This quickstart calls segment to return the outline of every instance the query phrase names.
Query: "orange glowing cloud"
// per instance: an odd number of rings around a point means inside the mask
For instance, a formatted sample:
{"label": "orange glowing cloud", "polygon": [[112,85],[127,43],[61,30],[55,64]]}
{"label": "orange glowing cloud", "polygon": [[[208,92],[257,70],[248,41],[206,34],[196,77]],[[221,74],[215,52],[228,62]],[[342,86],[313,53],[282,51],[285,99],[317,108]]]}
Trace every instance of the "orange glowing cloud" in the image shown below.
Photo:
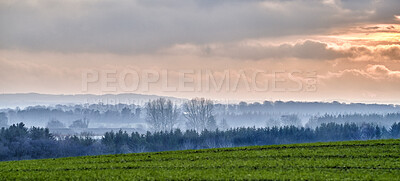
{"label": "orange glowing cloud", "polygon": [[361,45],[367,46],[388,45],[396,45],[400,44],[400,25],[396,24],[380,24],[376,25],[367,25],[359,27],[353,27],[348,29],[342,30],[332,35],[325,36],[321,36],[322,39],[329,42],[333,42],[338,44]]}

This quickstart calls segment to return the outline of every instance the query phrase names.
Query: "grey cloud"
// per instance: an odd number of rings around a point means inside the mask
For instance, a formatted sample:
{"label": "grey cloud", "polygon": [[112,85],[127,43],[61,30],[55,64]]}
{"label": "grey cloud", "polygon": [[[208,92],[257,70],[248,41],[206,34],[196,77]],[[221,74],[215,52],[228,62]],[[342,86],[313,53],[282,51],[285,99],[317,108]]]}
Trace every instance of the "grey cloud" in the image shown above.
{"label": "grey cloud", "polygon": [[396,46],[397,47],[390,47],[386,49],[379,49],[379,52],[381,55],[390,59],[396,60],[400,60],[400,47]]}
{"label": "grey cloud", "polygon": [[211,49],[207,49],[207,53],[210,55],[222,56],[240,59],[251,59],[255,60],[264,59],[270,59],[293,58],[305,59],[320,60],[330,60],[344,57],[349,56],[349,52],[338,51],[328,47],[327,44],[320,42],[307,40],[309,41],[293,44],[284,44],[277,46],[252,46],[236,44],[232,44],[219,46]]}
{"label": "grey cloud", "polygon": [[291,58],[315,60],[333,60],[343,58],[350,60],[354,60],[361,57],[365,60],[377,61],[378,60],[400,60],[400,46],[394,45],[387,47],[382,47],[368,48],[364,46],[356,46],[337,48],[329,47],[326,43],[312,40],[305,41],[294,44],[283,44],[276,46],[249,45],[237,43],[229,44],[225,44],[217,46],[207,46],[209,45],[198,46],[200,51],[203,54],[210,56],[215,56],[228,57],[236,59],[261,60],[262,59],[274,59]]}
{"label": "grey cloud", "polygon": [[[238,41],[245,39],[254,38],[276,37],[294,35],[309,35],[326,32],[331,29],[356,23],[395,21],[386,17],[393,17],[394,9],[398,9],[400,5],[399,1],[337,1],[335,6],[323,3],[323,1],[281,0],[271,1],[253,0],[249,1],[237,0],[230,1],[224,0],[143,0],[130,1],[126,0],[115,1],[111,0],[95,1],[59,1],[45,0],[39,1],[5,0],[0,3],[0,49],[19,49],[33,51],[82,52],[140,53],[149,53],[176,44],[189,43],[193,44],[224,43]],[[373,9],[376,13],[370,14]]]}

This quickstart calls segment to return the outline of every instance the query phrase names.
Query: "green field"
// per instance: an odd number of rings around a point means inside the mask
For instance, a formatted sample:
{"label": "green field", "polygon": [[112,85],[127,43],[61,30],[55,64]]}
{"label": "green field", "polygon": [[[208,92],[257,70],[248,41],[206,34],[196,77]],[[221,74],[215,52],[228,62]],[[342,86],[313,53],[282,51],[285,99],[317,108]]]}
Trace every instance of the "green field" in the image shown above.
{"label": "green field", "polygon": [[77,157],[51,159],[0,162],[0,180],[9,179],[41,179],[46,180],[63,179],[67,180],[74,179],[126,180],[139,179],[179,179],[183,180],[192,179],[313,179],[335,179],[400,180],[400,140],[376,140],[374,141],[357,141],[285,145],[267,146],[259,146],[217,149],[195,150],[113,155]]}

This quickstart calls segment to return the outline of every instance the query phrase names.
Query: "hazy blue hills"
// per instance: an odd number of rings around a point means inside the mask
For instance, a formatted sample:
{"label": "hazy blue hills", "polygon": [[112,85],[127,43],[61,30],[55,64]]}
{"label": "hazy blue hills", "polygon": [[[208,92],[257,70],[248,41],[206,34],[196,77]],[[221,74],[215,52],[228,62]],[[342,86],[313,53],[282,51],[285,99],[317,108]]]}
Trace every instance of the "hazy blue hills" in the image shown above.
{"label": "hazy blue hills", "polygon": [[[35,93],[19,93],[15,94],[0,94],[0,108],[5,108],[24,107],[38,105],[45,105],[47,106],[59,104],[95,104],[99,103],[108,104],[142,104],[150,100],[159,98],[164,96],[151,95],[137,94],[132,93],[120,94],[112,94],[98,95],[88,94],[66,95],[41,94]],[[165,97],[175,102],[180,102],[185,100],[173,97]]]}

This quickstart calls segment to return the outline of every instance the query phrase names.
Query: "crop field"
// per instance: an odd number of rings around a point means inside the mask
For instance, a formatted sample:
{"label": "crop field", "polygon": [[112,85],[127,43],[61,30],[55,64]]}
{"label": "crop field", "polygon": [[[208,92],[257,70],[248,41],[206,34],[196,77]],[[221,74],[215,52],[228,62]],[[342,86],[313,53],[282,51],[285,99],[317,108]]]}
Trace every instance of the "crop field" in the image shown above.
{"label": "crop field", "polygon": [[305,179],[319,180],[324,179],[334,180],[339,179],[364,180],[400,180],[400,140],[374,140],[372,141],[356,141],[321,143],[245,147],[197,150],[175,151],[147,153],[92,156],[76,157],[53,159],[32,160],[0,162],[0,180],[10,179],[45,180],[63,179],[68,180],[75,179],[120,180],[145,179],[149,180],[166,179],[176,179],[183,180],[194,179],[198,180],[205,179]]}

